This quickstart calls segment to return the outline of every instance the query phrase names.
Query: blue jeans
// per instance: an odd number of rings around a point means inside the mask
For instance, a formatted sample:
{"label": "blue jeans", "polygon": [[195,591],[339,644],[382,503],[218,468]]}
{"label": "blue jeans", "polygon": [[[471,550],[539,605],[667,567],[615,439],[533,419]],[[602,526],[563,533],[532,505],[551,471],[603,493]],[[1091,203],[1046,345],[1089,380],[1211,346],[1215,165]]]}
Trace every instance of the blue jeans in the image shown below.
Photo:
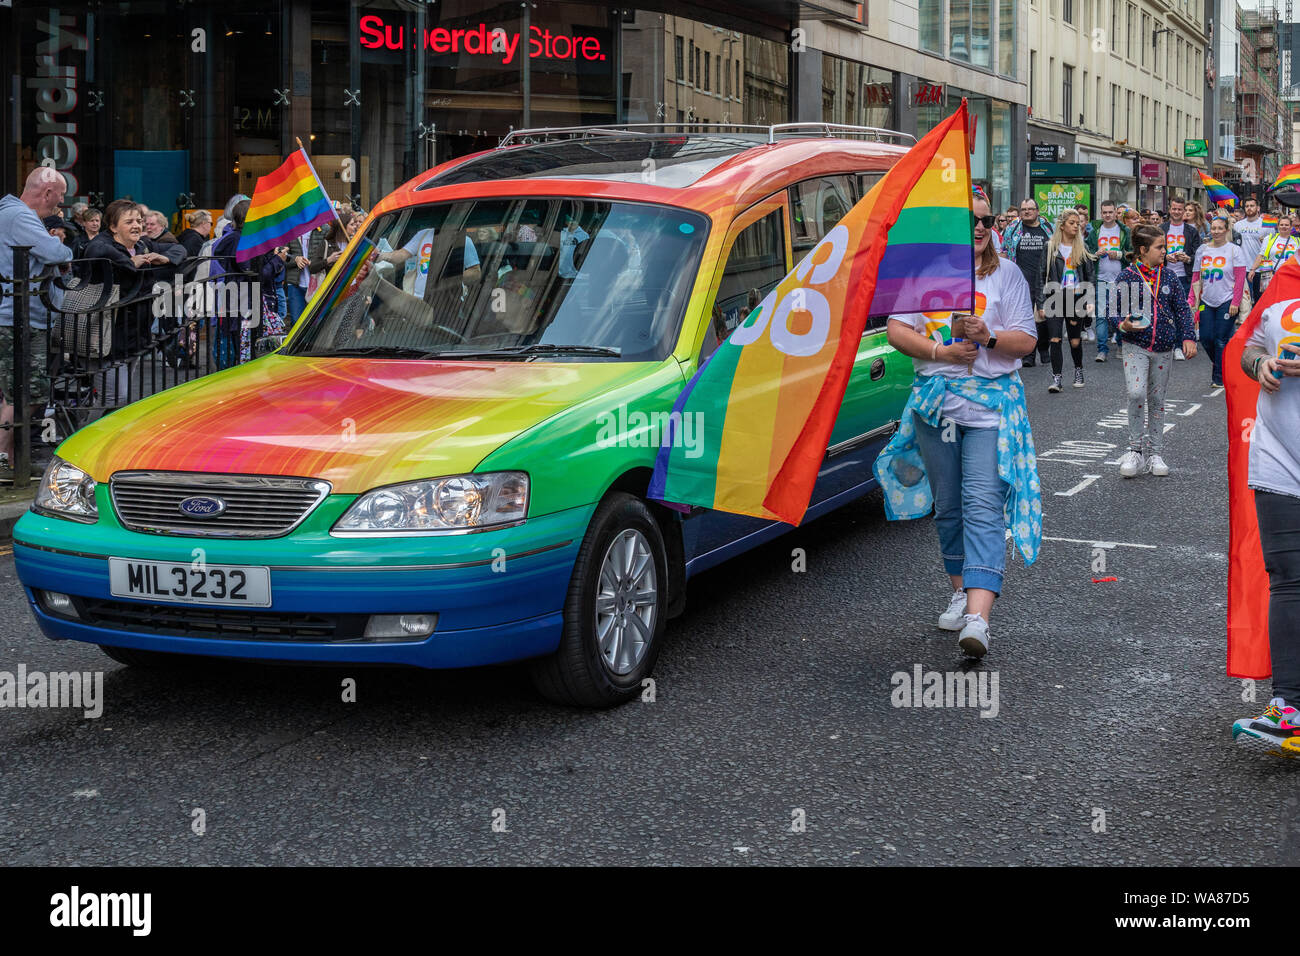
{"label": "blue jeans", "polygon": [[[924,462],[935,503],[935,517],[946,574],[962,576],[963,588],[983,588],[997,593],[1001,591],[1007,552],[1004,505],[1012,488],[997,473],[997,427],[979,428],[943,421],[938,429],[914,416],[918,449]],[[945,432],[954,440],[943,441]]]}
{"label": "blue jeans", "polygon": [[288,314],[286,318],[286,330],[293,326],[305,308],[307,300],[305,289],[295,284],[291,285],[286,284],[285,291],[287,300]]}
{"label": "blue jeans", "polygon": [[1235,330],[1235,318],[1229,314],[1231,299],[1219,306],[1213,307],[1203,304],[1200,314],[1200,341],[1212,363],[1212,380],[1216,383],[1222,383],[1222,353]]}
{"label": "blue jeans", "polygon": [[278,315],[283,319],[287,311],[287,305],[285,287],[283,280],[276,282],[274,286],[276,309]]}
{"label": "blue jeans", "polygon": [[[1115,283],[1112,281],[1097,279],[1095,302],[1097,353],[1103,355],[1109,354],[1110,346],[1109,340],[1112,332],[1110,321],[1110,308],[1114,295]],[[1118,322],[1114,323],[1117,331]]]}

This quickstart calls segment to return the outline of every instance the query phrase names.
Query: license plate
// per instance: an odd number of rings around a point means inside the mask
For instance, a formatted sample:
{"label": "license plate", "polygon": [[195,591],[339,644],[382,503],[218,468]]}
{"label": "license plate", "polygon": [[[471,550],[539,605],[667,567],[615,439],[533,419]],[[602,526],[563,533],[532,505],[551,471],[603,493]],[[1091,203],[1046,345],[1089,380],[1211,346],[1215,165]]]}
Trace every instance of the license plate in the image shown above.
{"label": "license plate", "polygon": [[270,576],[268,567],[158,562],[109,557],[110,590],[113,596],[166,602],[263,607],[271,606]]}

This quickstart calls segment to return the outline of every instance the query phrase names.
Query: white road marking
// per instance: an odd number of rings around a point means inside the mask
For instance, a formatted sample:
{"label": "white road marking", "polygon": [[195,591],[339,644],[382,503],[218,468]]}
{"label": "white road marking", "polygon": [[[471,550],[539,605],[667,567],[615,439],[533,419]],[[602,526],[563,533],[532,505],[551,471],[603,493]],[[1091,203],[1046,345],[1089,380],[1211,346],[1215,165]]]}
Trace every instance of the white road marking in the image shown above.
{"label": "white road marking", "polygon": [[1118,547],[1130,547],[1142,549],[1156,550],[1157,546],[1147,544],[1109,541],[1078,539],[1061,537],[1043,536],[1042,540],[1072,543],[1080,543],[1107,549]]}
{"label": "white road marking", "polygon": [[1073,487],[1066,491],[1054,493],[1057,496],[1069,497],[1086,488],[1101,477],[1100,475],[1085,475],[1083,480]]}
{"label": "white road marking", "polygon": [[1202,407],[1200,403],[1195,403],[1189,407],[1186,411],[1176,413],[1181,417],[1185,417],[1195,413],[1200,407]]}
{"label": "white road marking", "polygon": [[1211,393],[1202,396],[1206,398],[1211,398],[1216,397],[1224,392],[1224,387],[1220,386],[1214,388]]}
{"label": "white road marking", "polygon": [[1166,423],[1163,428],[1163,432],[1167,433],[1171,430],[1176,427],[1174,423]]}

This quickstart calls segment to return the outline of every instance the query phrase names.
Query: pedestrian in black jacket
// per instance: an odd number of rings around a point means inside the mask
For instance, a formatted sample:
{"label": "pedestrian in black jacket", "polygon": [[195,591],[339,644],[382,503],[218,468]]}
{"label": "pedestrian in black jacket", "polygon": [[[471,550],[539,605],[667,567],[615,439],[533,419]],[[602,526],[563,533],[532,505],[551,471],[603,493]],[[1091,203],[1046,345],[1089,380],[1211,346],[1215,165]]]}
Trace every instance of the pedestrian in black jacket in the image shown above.
{"label": "pedestrian in black jacket", "polygon": [[1060,393],[1063,370],[1063,337],[1068,337],[1074,370],[1074,388],[1084,387],[1082,339],[1083,329],[1090,323],[1095,304],[1096,258],[1087,248],[1082,229],[1082,217],[1074,210],[1066,210],[1057,220],[1055,231],[1048,245],[1043,269],[1044,309],[1053,379],[1048,392]]}

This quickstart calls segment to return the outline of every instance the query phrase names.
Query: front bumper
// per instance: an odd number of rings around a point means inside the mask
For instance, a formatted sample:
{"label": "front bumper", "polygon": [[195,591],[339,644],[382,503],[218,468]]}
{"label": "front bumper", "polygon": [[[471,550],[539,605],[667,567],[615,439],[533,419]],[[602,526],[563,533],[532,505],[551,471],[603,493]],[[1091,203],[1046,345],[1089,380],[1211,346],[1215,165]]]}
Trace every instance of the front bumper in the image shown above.
{"label": "front bumper", "polygon": [[[411,665],[428,668],[476,666],[542,656],[557,649],[562,627],[561,611],[575,559],[593,509],[585,507],[531,519],[521,526],[474,534],[401,538],[335,538],[328,535],[331,507],[285,538],[241,541],[142,534],[122,529],[102,507],[100,521],[91,526],[28,512],[14,528],[14,551],[17,570],[40,628],[48,637],[163,652],[270,660]],[[129,606],[148,604],[110,594],[108,556],[160,561],[269,566],[273,604],[262,611],[277,615],[438,614],[437,626],[428,638],[414,641],[329,641],[265,639],[229,634],[214,636],[177,629],[171,632],[71,619],[45,610],[36,599],[36,589]],[[213,605],[165,605],[170,609]],[[240,609],[255,616],[259,609]]]}

